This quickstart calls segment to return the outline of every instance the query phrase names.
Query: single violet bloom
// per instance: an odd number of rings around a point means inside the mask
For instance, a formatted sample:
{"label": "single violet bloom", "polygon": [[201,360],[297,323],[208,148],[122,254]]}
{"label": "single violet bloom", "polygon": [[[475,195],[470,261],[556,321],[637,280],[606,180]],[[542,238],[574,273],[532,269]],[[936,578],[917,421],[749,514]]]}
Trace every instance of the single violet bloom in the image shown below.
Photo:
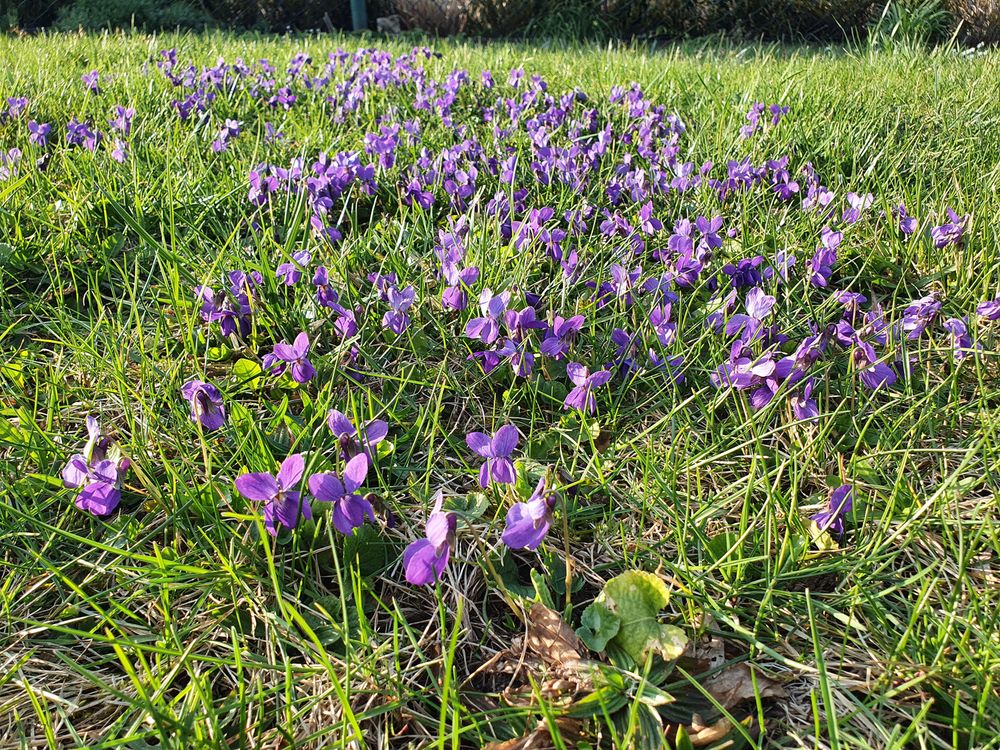
{"label": "single violet bloom", "polygon": [[943,324],[944,328],[952,335],[953,354],[955,362],[960,362],[979,351],[982,346],[974,344],[968,328],[968,318],[953,318],[946,320]]}
{"label": "single violet bloom", "polygon": [[740,332],[740,339],[745,343],[749,343],[760,337],[764,332],[764,321],[770,314],[776,303],[775,297],[767,294],[758,287],[754,287],[748,292],[745,302],[746,314],[733,314],[726,325],[725,330],[727,336],[732,336]]}
{"label": "single violet bloom", "polygon": [[456,514],[442,512],[443,494],[440,490],[436,495],[434,505],[425,526],[425,537],[410,544],[404,551],[402,560],[406,579],[411,585],[422,586],[432,584],[441,578],[449,560],[451,547],[454,541],[457,522]]}
{"label": "single violet bloom", "polygon": [[221,428],[225,419],[225,412],[221,393],[215,386],[209,383],[195,379],[187,382],[181,387],[181,394],[191,405],[191,419],[200,423],[205,430],[211,431]]}
{"label": "single violet bloom", "polygon": [[500,330],[499,323],[503,318],[510,296],[510,291],[505,291],[497,295],[493,295],[492,291],[488,288],[481,293],[479,301],[481,311],[484,316],[471,319],[466,325],[465,334],[468,338],[478,339],[487,345],[492,343],[498,338]]}
{"label": "single violet bloom", "polygon": [[392,287],[387,291],[387,301],[392,309],[384,314],[382,321],[383,327],[400,336],[410,326],[410,319],[407,312],[414,302],[416,293],[414,287],[411,285],[402,290]]}
{"label": "single violet bloom", "polygon": [[374,463],[373,449],[388,435],[388,425],[385,421],[376,419],[369,422],[361,433],[344,413],[334,409],[329,412],[327,421],[330,429],[337,438],[342,457],[346,460],[350,460],[359,453],[367,454],[370,463]]}
{"label": "single violet bloom", "polygon": [[810,377],[805,382],[802,388],[801,392],[793,394],[790,398],[793,413],[796,419],[802,421],[816,421],[819,415],[819,411],[817,401],[813,398],[814,378]]}
{"label": "single violet bloom", "polygon": [[333,473],[318,473],[311,476],[308,481],[310,492],[319,502],[328,502],[333,504],[333,525],[341,533],[349,536],[367,520],[375,521],[374,510],[370,502],[356,492],[366,480],[368,468],[368,457],[363,453],[359,453],[346,463],[342,478]]}
{"label": "single violet bloom", "polygon": [[556,499],[555,493],[545,491],[546,478],[542,476],[528,502],[519,502],[512,506],[506,516],[506,525],[501,537],[504,544],[510,549],[519,550],[523,549],[534,550],[540,545],[552,525],[553,519],[552,513]]}
{"label": "single violet bloom", "polygon": [[306,250],[302,250],[296,252],[291,255],[291,261],[285,262],[277,266],[276,271],[276,277],[286,286],[293,286],[298,283],[302,275],[302,270],[310,264],[312,256],[310,252]]}
{"label": "single violet bloom", "polygon": [[541,353],[552,358],[561,359],[567,354],[577,334],[581,331],[585,321],[584,316],[578,315],[566,318],[556,315],[554,320],[540,346]]}
{"label": "single violet bloom", "polygon": [[472,432],[467,435],[466,441],[471,450],[478,455],[486,459],[481,468],[479,475],[480,486],[485,489],[492,482],[503,484],[515,484],[516,474],[510,456],[517,446],[519,441],[519,435],[517,429],[514,425],[508,424],[499,428],[492,438],[485,433],[477,432]]}
{"label": "single violet bloom", "polygon": [[962,242],[965,229],[969,216],[961,217],[950,208],[947,209],[949,221],[939,226],[931,228],[931,238],[935,247],[939,249],[952,245],[959,244]]}
{"label": "single violet bloom", "polygon": [[282,342],[275,345],[272,354],[265,358],[267,362],[264,369],[270,369],[273,374],[278,375],[282,374],[286,367],[290,367],[292,380],[301,384],[307,382],[315,376],[316,372],[307,356],[310,348],[310,343],[306,332],[300,332],[292,345]]}
{"label": "single violet bloom", "polygon": [[987,320],[993,321],[1000,320],[1000,295],[994,299],[982,302],[978,305],[976,311],[979,316]]}
{"label": "single violet bloom", "polygon": [[284,460],[276,476],[269,473],[245,473],[236,478],[235,485],[238,492],[246,499],[265,503],[264,512],[265,527],[272,536],[277,536],[279,525],[292,529],[296,527],[300,516],[306,519],[312,519],[312,511],[308,501],[296,488],[301,480],[304,472],[304,460],[301,454],[292,454]]}
{"label": "single violet bloom", "polygon": [[596,400],[592,389],[607,384],[611,377],[611,372],[607,370],[600,370],[592,373],[583,365],[572,361],[567,366],[567,374],[575,386],[567,395],[564,402],[564,409],[574,408],[586,413],[594,413],[596,409]]}
{"label": "single violet bloom", "polygon": [[843,485],[833,490],[828,501],[828,509],[812,516],[811,520],[815,522],[820,532],[827,531],[841,539],[845,531],[844,517],[851,512],[853,505],[853,488],[849,485]]}

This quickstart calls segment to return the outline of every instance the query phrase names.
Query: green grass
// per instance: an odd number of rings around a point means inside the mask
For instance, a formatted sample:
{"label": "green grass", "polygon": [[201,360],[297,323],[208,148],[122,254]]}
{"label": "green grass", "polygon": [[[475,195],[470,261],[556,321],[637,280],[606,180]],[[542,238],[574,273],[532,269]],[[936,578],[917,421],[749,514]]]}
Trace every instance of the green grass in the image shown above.
{"label": "green grass", "polygon": [[[594,422],[562,417],[566,378],[549,362],[547,376],[515,381],[508,368],[486,376],[466,361],[465,317],[441,315],[431,249],[448,209],[439,201],[432,216],[402,207],[390,176],[375,197],[352,196],[343,207],[344,242],[334,250],[304,233],[301,205],[277,202],[255,218],[278,236],[248,230],[247,173],[255,164],[358,148],[393,94],[374,93],[351,121],[338,125],[312,94],[287,113],[270,111],[241,91],[218,97],[205,124],[180,123],[168,106],[175,93],[154,66],[160,49],[177,46],[182,64],[268,57],[281,67],[301,48],[320,61],[335,47],[357,48],[356,37],[133,36],[0,38],[0,94],[29,96],[31,118],[54,123],[47,171],[36,171],[23,120],[0,124],[0,144],[25,151],[19,177],[0,183],[0,555],[0,747],[479,747],[559,717],[558,700],[508,705],[499,697],[512,678],[485,664],[525,632],[505,597],[518,609],[530,567],[540,572],[541,594],[574,625],[606,580],[626,569],[656,570],[673,583],[669,619],[694,638],[710,632],[727,643],[725,655],[782,682],[787,697],[743,704],[733,716],[756,718],[744,741],[758,747],[995,747],[1000,717],[1000,434],[997,328],[976,323],[984,353],[956,367],[942,332],[908,344],[911,374],[888,394],[860,388],[841,355],[820,361],[821,419],[813,426],[793,421],[783,397],[759,413],[707,381],[729,345],[704,331],[694,307],[675,305],[688,381],[681,387],[655,375],[603,389]],[[845,236],[835,285],[878,298],[894,320],[910,300],[938,290],[951,318],[1000,292],[1000,53],[744,48],[710,40],[662,50],[434,42],[443,57],[425,63],[431,76],[491,68],[500,84],[516,64],[544,77],[555,95],[579,86],[605,111],[610,87],[634,82],[688,125],[680,154],[695,161],[791,154],[794,167],[810,161],[840,200],[849,189],[876,193],[873,211]],[[477,467],[464,436],[511,421],[522,431],[518,455],[556,466],[565,478],[556,525],[539,553],[504,554],[498,533],[511,498],[495,490],[461,523],[453,563],[439,586],[417,590],[402,581],[401,549],[421,535],[431,496],[441,487],[471,509]],[[288,452],[303,451],[310,470],[335,469],[326,412],[387,420],[392,448],[369,474],[368,488],[398,523],[344,540],[324,516],[274,540],[265,533],[258,509],[233,491],[233,478],[244,471],[273,471]],[[365,274],[394,271],[419,291],[412,329],[398,339],[382,334],[375,302],[360,337],[366,387],[350,385],[328,326],[316,335],[317,379],[298,389],[240,368],[311,324],[305,288],[288,292],[275,281],[273,266],[304,246],[338,273],[346,299],[367,306]],[[726,203],[725,259],[790,250],[806,261],[822,222],[756,191]],[[58,472],[85,441],[84,415],[97,414],[131,461],[121,510],[102,521],[78,511]],[[192,289],[232,268],[258,269],[266,282],[255,330],[238,351],[202,324]],[[551,274],[540,253],[516,253],[478,209],[467,246],[488,287],[531,289]],[[88,116],[103,131],[113,103],[137,110],[128,162],[62,146],[68,118]],[[634,311],[615,304],[598,310],[555,272],[550,295],[588,315],[580,361],[594,365],[612,356],[610,329],[634,324]],[[924,236],[906,243],[879,214],[903,200],[925,230],[950,207],[973,216],[965,245],[936,251]],[[808,540],[808,519],[842,477],[855,485],[855,505],[842,548],[821,553]],[[808,320],[835,321],[837,306],[798,276],[778,293],[777,318],[798,341]],[[203,439],[178,392],[196,374],[217,384],[227,398],[227,425]],[[586,726],[590,742],[629,747],[650,734],[636,699],[621,722],[598,718]],[[787,103],[792,111],[778,127],[744,144],[735,137],[753,101]],[[663,222],[719,210],[706,190],[656,203]],[[576,208],[582,199],[564,187],[537,188],[528,204]],[[612,249],[591,236],[584,278],[606,277]],[[244,131],[225,154],[208,148],[224,117],[241,119]],[[95,67],[108,77],[101,98],[88,95],[78,78]],[[689,701],[702,694],[674,673],[660,684]],[[446,143],[440,122],[422,113],[429,148]],[[286,132],[282,144],[264,143],[268,119]],[[378,40],[377,45],[401,54],[413,41]],[[472,118],[469,126],[489,143],[489,129]]]}

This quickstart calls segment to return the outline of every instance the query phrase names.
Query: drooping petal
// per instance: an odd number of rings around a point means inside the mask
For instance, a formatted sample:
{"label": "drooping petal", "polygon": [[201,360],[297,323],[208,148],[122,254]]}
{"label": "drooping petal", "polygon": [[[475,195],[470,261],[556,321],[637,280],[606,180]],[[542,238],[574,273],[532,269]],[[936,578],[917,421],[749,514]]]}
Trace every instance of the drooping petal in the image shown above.
{"label": "drooping petal", "polygon": [[276,518],[281,524],[290,529],[296,528],[299,518],[300,510],[303,517],[307,519],[312,518],[311,509],[307,499],[302,497],[299,492],[287,492],[282,499],[274,501],[271,505]]}
{"label": "drooping petal", "polygon": [[86,485],[80,493],[76,500],[76,507],[99,517],[107,516],[115,510],[120,503],[121,493],[119,489],[112,484],[98,481]]}
{"label": "drooping petal", "polygon": [[499,457],[489,460],[490,471],[493,481],[503,484],[515,484],[516,476],[513,464],[508,458]]}
{"label": "drooping petal", "polygon": [[304,359],[294,362],[291,366],[291,374],[294,381],[300,383],[305,383],[312,379],[316,374],[314,367],[308,359]]}

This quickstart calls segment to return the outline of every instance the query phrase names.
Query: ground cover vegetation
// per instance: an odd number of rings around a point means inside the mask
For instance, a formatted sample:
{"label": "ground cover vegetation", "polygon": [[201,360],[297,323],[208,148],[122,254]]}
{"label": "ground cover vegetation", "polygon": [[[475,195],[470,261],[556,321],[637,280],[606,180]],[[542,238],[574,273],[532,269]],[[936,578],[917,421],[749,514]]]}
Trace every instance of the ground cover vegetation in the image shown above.
{"label": "ground cover vegetation", "polygon": [[998,448],[1000,300],[998,55],[939,48],[846,51],[692,43],[674,49],[384,44],[319,36],[276,39],[218,35],[42,36],[1,41],[0,268],[0,735],[9,747],[989,747],[1000,719]]}

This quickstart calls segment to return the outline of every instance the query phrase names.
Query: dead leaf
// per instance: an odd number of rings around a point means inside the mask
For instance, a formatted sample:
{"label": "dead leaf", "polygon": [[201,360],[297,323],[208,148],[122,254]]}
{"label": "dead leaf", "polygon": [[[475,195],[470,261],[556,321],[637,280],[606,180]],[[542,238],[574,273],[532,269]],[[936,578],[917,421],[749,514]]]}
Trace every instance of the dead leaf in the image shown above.
{"label": "dead leaf", "polygon": [[[755,675],[750,666],[741,661],[706,679],[701,685],[725,708],[729,709],[744,701],[755,699],[758,694],[762,698],[780,698],[785,696],[785,692],[780,683],[759,673]],[[754,683],[754,675],[756,679],[756,691]]]}
{"label": "dead leaf", "polygon": [[562,619],[559,614],[540,603],[536,602],[532,606],[528,614],[526,643],[529,649],[536,654],[551,667],[561,667],[569,662],[580,661],[580,644],[576,633]]}
{"label": "dead leaf", "polygon": [[699,714],[693,714],[691,725],[684,728],[693,747],[703,747],[723,739],[729,734],[733,727],[732,723],[724,717],[719,719],[715,724],[709,725],[704,724]]}
{"label": "dead leaf", "polygon": [[[541,721],[533,730],[523,737],[502,742],[492,743],[485,746],[484,750],[556,750],[547,722]],[[564,746],[568,748],[575,748],[578,740],[581,736],[582,723],[578,720],[566,717],[556,718],[554,723]]]}

